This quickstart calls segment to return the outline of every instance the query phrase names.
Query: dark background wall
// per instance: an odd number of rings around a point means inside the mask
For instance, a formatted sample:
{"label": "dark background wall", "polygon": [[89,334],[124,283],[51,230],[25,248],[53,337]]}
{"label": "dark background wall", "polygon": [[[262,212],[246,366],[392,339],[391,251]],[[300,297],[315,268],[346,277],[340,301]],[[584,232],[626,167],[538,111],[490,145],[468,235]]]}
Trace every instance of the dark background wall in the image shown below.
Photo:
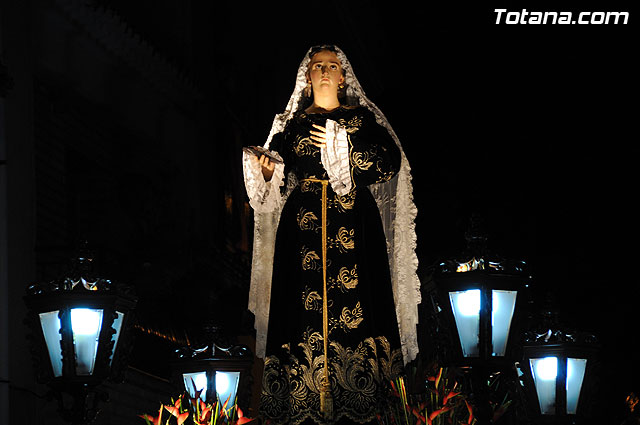
{"label": "dark background wall", "polygon": [[[471,6],[364,1],[287,5],[174,1],[119,1],[33,0],[0,5],[2,89],[0,100],[0,181],[2,188],[0,219],[0,423],[23,424],[40,423],[54,408],[39,397],[45,390],[34,383],[22,322],[25,313],[21,298],[27,284],[60,276],[81,240],[89,239],[103,273],[134,285],[140,295],[138,337],[130,382],[164,385],[170,351],[188,338],[196,338],[205,320],[223,324],[230,335],[251,343],[251,320],[245,313],[253,219],[245,198],[240,163],[241,146],[264,143],[274,114],[282,111],[293,88],[296,68],[310,45],[334,42],[345,51],[368,95],[390,119],[412,166],[421,269],[464,248],[464,234],[472,211],[484,215],[492,248],[509,257],[528,260],[538,294],[554,293],[566,323],[595,332],[603,342],[604,384],[610,389],[602,405],[621,410],[625,394],[637,388],[638,371],[633,365],[637,292],[636,160],[634,87],[637,28],[635,10],[608,2],[572,8],[568,5],[491,4]],[[630,11],[629,25],[496,25],[495,7],[511,10]],[[151,413],[163,392],[145,395]]]}

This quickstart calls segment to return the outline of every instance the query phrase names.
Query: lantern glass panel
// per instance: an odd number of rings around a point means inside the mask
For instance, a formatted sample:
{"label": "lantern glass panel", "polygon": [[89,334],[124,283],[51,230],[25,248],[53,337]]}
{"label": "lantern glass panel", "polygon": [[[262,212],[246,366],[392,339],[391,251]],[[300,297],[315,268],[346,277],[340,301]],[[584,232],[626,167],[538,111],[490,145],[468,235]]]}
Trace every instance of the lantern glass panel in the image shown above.
{"label": "lantern glass panel", "polygon": [[103,313],[102,309],[76,308],[71,309],[71,322],[76,360],[76,375],[89,375],[93,374],[98,346],[98,341],[102,324]]}
{"label": "lantern glass panel", "polygon": [[450,300],[463,352],[464,357],[474,357],[479,355],[479,332],[480,310],[480,302],[481,296],[479,288],[463,291],[449,292]]}
{"label": "lantern glass panel", "polygon": [[492,293],[492,338],[493,356],[504,356],[506,352],[507,342],[516,302],[517,291],[493,290]]}
{"label": "lantern glass panel", "polygon": [[62,336],[60,332],[61,326],[59,316],[59,310],[43,313],[39,313],[40,322],[47,347],[53,371],[54,377],[58,377],[62,376],[62,355],[61,344]]}
{"label": "lantern glass panel", "polygon": [[556,381],[558,370],[558,357],[546,357],[544,358],[534,358],[530,359],[530,365],[534,380],[540,408],[541,414],[555,414],[556,388]]}
{"label": "lantern glass panel", "polygon": [[199,398],[203,401],[206,401],[207,390],[208,384],[207,379],[206,372],[203,371],[201,372],[183,373],[183,378],[185,387],[191,398],[196,398],[196,392],[201,391]]}
{"label": "lantern glass panel", "polygon": [[567,361],[567,380],[566,384],[567,398],[567,414],[576,414],[577,410],[579,397],[585,374],[587,361],[586,359],[568,358]]}
{"label": "lantern glass panel", "polygon": [[111,366],[116,349],[120,335],[122,324],[124,318],[124,314],[120,312],[116,312],[117,316],[114,320],[112,327],[115,331],[112,337],[113,346],[110,358],[110,364]]}
{"label": "lantern glass panel", "polygon": [[216,371],[215,376],[215,382],[217,397],[219,402],[224,404],[228,399],[227,407],[235,406],[236,399],[236,395],[240,376],[240,372],[226,371]]}

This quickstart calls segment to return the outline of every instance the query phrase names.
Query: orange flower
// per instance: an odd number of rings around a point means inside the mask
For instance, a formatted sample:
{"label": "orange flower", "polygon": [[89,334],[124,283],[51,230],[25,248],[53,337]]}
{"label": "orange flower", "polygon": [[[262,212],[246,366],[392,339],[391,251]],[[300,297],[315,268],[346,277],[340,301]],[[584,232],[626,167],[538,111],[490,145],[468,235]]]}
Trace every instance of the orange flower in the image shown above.
{"label": "orange flower", "polygon": [[163,405],[161,404],[158,415],[157,417],[154,417],[147,414],[139,415],[139,416],[152,425],[159,425],[161,424],[161,420],[163,408]]}
{"label": "orange flower", "polygon": [[173,416],[177,418],[177,425],[181,425],[185,422],[189,415],[189,413],[187,412],[180,413],[181,399],[177,399],[173,406],[171,405],[166,405],[164,406],[166,410],[170,412]]}
{"label": "orange flower", "polygon": [[469,418],[467,424],[467,425],[471,425],[473,421],[474,417],[473,412],[471,405],[466,401],[468,400],[464,400],[465,403],[467,407],[469,414]]}
{"label": "orange flower", "polygon": [[207,425],[211,420],[212,410],[213,406],[205,404],[202,400],[198,400],[194,402],[195,406],[194,405],[195,410],[194,412],[193,419],[194,423],[198,425]]}
{"label": "orange flower", "polygon": [[429,415],[429,423],[431,423],[435,418],[441,414],[445,413],[450,410],[452,410],[448,407],[444,407],[442,408],[437,410],[433,412]]}
{"label": "orange flower", "polygon": [[393,395],[397,397],[400,397],[400,395],[397,390],[393,381],[390,381],[392,389]]}
{"label": "orange flower", "polygon": [[172,414],[172,415],[177,416],[179,413],[181,405],[181,398],[178,398],[174,403],[174,405],[164,405],[164,408]]}
{"label": "orange flower", "polygon": [[445,396],[443,401],[443,405],[446,405],[449,400],[454,397],[460,394],[460,392],[456,392],[452,391],[450,393]]}
{"label": "orange flower", "polygon": [[237,408],[238,417],[237,424],[237,425],[241,425],[245,424],[254,420],[256,418],[249,418],[245,417],[241,409],[239,408]]}
{"label": "orange flower", "polygon": [[224,403],[222,407],[223,414],[224,412],[226,416],[226,410],[228,403],[230,399],[231,394],[230,393],[227,399]]}
{"label": "orange flower", "polygon": [[439,368],[439,372],[438,372],[437,376],[432,376],[427,378],[428,381],[431,381],[435,383],[435,388],[438,388],[442,375],[443,371],[443,368]]}
{"label": "orange flower", "polygon": [[212,412],[212,406],[202,406],[199,419],[204,422],[209,422]]}
{"label": "orange flower", "polygon": [[415,408],[412,408],[412,412],[414,416],[418,419],[418,423],[417,425],[421,423],[424,423],[426,420],[425,416],[421,414],[419,410]]}

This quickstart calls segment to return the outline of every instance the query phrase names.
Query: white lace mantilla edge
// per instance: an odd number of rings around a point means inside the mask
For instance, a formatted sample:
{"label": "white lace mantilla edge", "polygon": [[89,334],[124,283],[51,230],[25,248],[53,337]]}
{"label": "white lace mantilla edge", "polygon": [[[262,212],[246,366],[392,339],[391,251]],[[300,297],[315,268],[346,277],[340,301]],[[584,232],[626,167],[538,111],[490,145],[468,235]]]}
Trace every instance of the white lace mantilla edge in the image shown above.
{"label": "white lace mantilla edge", "polygon": [[406,364],[418,355],[417,326],[419,317],[418,306],[421,302],[420,281],[417,275],[418,259],[416,253],[417,239],[415,229],[415,219],[418,211],[413,201],[413,195],[409,163],[403,153],[400,172],[397,177],[396,197],[393,208],[380,209],[383,220],[386,214],[393,214],[393,251],[389,253],[391,271],[396,309],[401,341],[402,352]]}
{"label": "white lace mantilla edge", "polygon": [[321,155],[321,161],[329,177],[329,181],[335,193],[341,196],[347,195],[352,190],[352,185],[349,162],[349,147],[346,129],[333,120],[327,119],[325,127],[326,129],[326,146],[320,149]]}
{"label": "white lace mantilla edge", "polygon": [[256,334],[256,356],[263,359],[265,358],[271,290],[276,231],[281,211],[277,209],[270,212],[254,212],[254,236],[253,245],[251,278],[248,305],[248,309],[254,313]]}
{"label": "white lace mantilla edge", "polygon": [[250,204],[256,212],[268,212],[276,210],[281,203],[281,199],[280,188],[283,184],[284,176],[284,163],[275,164],[273,176],[269,182],[265,182],[262,172],[260,164],[254,159],[252,154],[243,151],[243,169],[245,185]]}

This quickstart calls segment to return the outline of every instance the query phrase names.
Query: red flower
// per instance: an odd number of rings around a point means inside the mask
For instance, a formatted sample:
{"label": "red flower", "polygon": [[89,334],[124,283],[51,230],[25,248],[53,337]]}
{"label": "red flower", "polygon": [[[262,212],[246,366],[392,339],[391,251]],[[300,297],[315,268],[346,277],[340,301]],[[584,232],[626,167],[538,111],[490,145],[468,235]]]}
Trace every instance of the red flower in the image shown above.
{"label": "red flower", "polygon": [[460,392],[456,392],[452,391],[450,393],[445,396],[443,401],[443,405],[446,405],[449,400],[454,397],[460,394]]}
{"label": "red flower", "polygon": [[245,417],[241,409],[239,408],[237,408],[238,418],[237,423],[238,425],[242,425],[252,421],[256,418],[254,418],[253,419]]}
{"label": "red flower", "polygon": [[195,405],[194,407],[195,409],[193,419],[194,423],[198,425],[206,425],[210,423],[212,412],[212,406],[206,404],[201,400],[193,401]]}
{"label": "red flower", "polygon": [[210,422],[210,418],[212,414],[213,406],[208,406],[203,403],[201,403],[200,416],[200,420],[204,423]]}
{"label": "red flower", "polygon": [[467,424],[467,425],[471,425],[473,421],[474,417],[473,412],[471,405],[466,401],[468,400],[464,400],[468,410],[469,414],[469,418]]}
{"label": "red flower", "polygon": [[392,389],[393,396],[400,397],[400,395],[397,390],[393,381],[390,381]]}
{"label": "red flower", "polygon": [[187,412],[180,413],[181,399],[179,399],[181,398],[177,399],[173,406],[169,405],[164,406],[166,410],[170,412],[171,414],[177,418],[177,425],[181,425],[185,422],[189,415],[189,413]]}
{"label": "red flower", "polygon": [[439,372],[438,372],[437,376],[432,376],[427,378],[428,382],[429,381],[435,382],[435,387],[438,388],[440,381],[442,376],[443,368],[439,368]]}
{"label": "red flower", "polygon": [[164,405],[165,409],[169,411],[172,415],[177,416],[178,412],[179,413],[181,405],[181,398],[178,398],[174,403],[174,405]]}
{"label": "red flower", "polygon": [[230,393],[227,399],[224,403],[222,407],[222,410],[225,415],[226,415],[226,409],[230,399],[231,394]]}
{"label": "red flower", "polygon": [[147,414],[139,415],[139,416],[147,421],[147,423],[151,423],[153,425],[160,425],[161,423],[161,418],[163,409],[163,405],[161,404],[158,415],[157,417],[154,417]]}
{"label": "red flower", "polygon": [[448,407],[444,407],[435,411],[430,414],[428,419],[428,423],[430,423],[438,416],[450,410],[452,410]]}
{"label": "red flower", "polygon": [[412,408],[412,412],[415,417],[418,418],[418,425],[422,423],[426,422],[426,420],[425,416],[421,414],[419,410],[415,408]]}

